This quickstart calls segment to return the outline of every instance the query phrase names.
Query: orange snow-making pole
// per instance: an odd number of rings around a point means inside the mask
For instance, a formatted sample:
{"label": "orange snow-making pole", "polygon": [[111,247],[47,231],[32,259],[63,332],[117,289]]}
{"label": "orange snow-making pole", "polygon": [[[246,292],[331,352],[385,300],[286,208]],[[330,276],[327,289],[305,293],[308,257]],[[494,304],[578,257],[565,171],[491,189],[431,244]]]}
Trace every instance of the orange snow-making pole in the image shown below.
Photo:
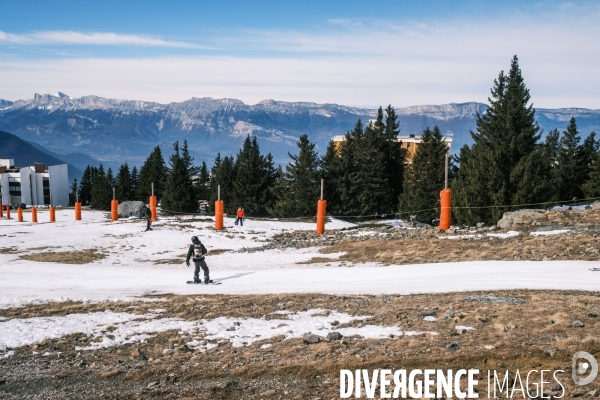
{"label": "orange snow-making pole", "polygon": [[441,207],[440,218],[440,223],[439,228],[442,230],[447,230],[450,228],[451,216],[451,192],[448,188],[448,159],[450,155],[446,154],[445,163],[445,188],[440,193],[440,203]]}
{"label": "orange snow-making pole", "polygon": [[118,200],[116,200],[115,192],[115,188],[113,186],[113,199],[111,202],[111,220],[113,221],[117,221],[118,219]]}
{"label": "orange snow-making pole", "polygon": [[81,204],[80,202],[76,202],[75,205],[75,219],[76,221],[80,221],[81,219]]}
{"label": "orange snow-making pole", "polygon": [[10,205],[7,205],[6,208],[6,218],[9,219],[10,219]]}
{"label": "orange snow-making pole", "polygon": [[215,229],[218,230],[222,230],[224,225],[223,220],[224,208],[224,204],[222,200],[220,200],[220,185],[218,185],[218,199],[215,203]]}
{"label": "orange snow-making pole", "polygon": [[149,201],[150,208],[151,212],[151,221],[155,221],[157,218],[157,198],[154,194],[154,185],[152,182],[151,187],[151,195]]}
{"label": "orange snow-making pole", "polygon": [[321,179],[321,198],[318,202],[317,211],[317,221],[316,234],[323,234],[325,230],[325,222],[326,206],[327,202],[323,199],[324,181],[325,180]]}
{"label": "orange snow-making pole", "polygon": [[36,223],[38,222],[37,217],[37,210],[34,206],[31,210],[31,222]]}
{"label": "orange snow-making pole", "polygon": [[23,222],[23,216],[22,209],[20,206],[17,211],[18,211],[18,222]]}
{"label": "orange snow-making pole", "polygon": [[0,217],[3,217],[3,206],[1,202],[1,198],[0,200]]}
{"label": "orange snow-making pole", "polygon": [[50,222],[55,222],[55,208],[54,206],[50,206],[49,208],[49,212]]}

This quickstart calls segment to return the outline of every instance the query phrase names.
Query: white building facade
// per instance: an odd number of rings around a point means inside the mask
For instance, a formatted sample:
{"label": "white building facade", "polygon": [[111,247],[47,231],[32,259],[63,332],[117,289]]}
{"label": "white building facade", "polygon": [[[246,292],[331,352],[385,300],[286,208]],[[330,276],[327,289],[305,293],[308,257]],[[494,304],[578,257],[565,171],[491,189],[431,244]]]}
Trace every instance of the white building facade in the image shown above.
{"label": "white building facade", "polygon": [[37,163],[33,166],[19,168],[14,166],[14,159],[0,159],[0,183],[1,201],[3,205],[12,205],[17,206],[24,203],[28,206],[69,206],[69,193],[68,168],[67,164],[51,166],[46,169],[43,164]]}

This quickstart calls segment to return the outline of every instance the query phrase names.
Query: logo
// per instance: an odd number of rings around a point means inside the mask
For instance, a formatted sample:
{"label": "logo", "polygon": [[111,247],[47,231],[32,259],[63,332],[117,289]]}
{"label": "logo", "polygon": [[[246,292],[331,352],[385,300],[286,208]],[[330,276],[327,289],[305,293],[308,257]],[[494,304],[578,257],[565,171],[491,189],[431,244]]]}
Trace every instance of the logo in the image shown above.
{"label": "logo", "polygon": [[574,354],[572,361],[572,378],[575,384],[580,385],[586,385],[590,383],[597,377],[598,373],[598,364],[595,358],[591,354],[586,352],[581,351]]}

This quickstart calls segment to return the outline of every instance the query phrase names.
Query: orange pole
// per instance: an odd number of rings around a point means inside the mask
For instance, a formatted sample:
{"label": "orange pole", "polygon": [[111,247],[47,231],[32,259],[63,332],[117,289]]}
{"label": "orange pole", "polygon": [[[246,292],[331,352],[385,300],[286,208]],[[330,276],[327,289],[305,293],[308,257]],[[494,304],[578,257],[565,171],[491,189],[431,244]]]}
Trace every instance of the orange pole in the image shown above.
{"label": "orange pole", "polygon": [[318,202],[317,213],[317,224],[316,233],[319,234],[323,234],[325,230],[325,221],[326,205],[327,201],[325,200],[319,200]]}
{"label": "orange pole", "polygon": [[38,222],[37,217],[37,210],[34,206],[31,210],[31,215],[32,221],[30,222],[36,223]]}
{"label": "orange pole", "polygon": [[6,208],[6,218],[9,219],[10,219],[10,205],[7,205]]}
{"label": "orange pole", "polygon": [[54,206],[50,206],[49,210],[50,212],[50,222],[55,222],[55,208]]}
{"label": "orange pole", "polygon": [[223,219],[224,209],[224,204],[222,200],[219,200],[215,201],[215,229],[218,230],[222,230],[224,225]]}
{"label": "orange pole", "polygon": [[151,219],[152,221],[156,221],[157,217],[157,200],[156,196],[152,195],[151,197],[150,195],[150,203],[149,201],[151,213]]}
{"label": "orange pole", "polygon": [[77,221],[81,220],[81,204],[80,202],[76,202],[75,205],[75,220]]}
{"label": "orange pole", "polygon": [[111,220],[113,221],[117,221],[118,219],[118,199],[117,201],[116,199],[111,201]]}
{"label": "orange pole", "polygon": [[23,216],[22,209],[20,206],[18,209],[18,222],[23,222]]}
{"label": "orange pole", "polygon": [[0,217],[3,217],[3,207],[0,201]]}
{"label": "orange pole", "polygon": [[440,192],[441,209],[440,218],[440,223],[439,228],[442,230],[446,230],[450,228],[451,214],[451,189],[445,189]]}

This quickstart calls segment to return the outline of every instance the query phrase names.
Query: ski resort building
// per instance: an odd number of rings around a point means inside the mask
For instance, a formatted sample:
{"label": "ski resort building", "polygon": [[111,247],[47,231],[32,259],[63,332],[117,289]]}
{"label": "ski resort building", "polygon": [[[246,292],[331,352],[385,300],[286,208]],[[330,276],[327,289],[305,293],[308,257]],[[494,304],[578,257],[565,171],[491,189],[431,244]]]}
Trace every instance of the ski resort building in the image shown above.
{"label": "ski resort building", "polygon": [[[402,143],[402,148],[406,149],[405,157],[405,161],[407,164],[411,164],[415,153],[422,140],[420,136],[418,136],[411,134],[407,136],[398,136],[396,139]],[[339,156],[340,147],[342,143],[346,140],[345,135],[338,135],[331,137],[337,152]],[[447,145],[449,150],[452,143],[452,137],[444,137],[443,140]]]}
{"label": "ski resort building", "polygon": [[67,164],[56,165],[45,168],[44,164],[36,162],[34,166],[24,167],[14,167],[14,159],[0,159],[0,182],[1,204],[6,205],[17,206],[23,204],[30,206],[65,206],[69,205],[68,170]]}

